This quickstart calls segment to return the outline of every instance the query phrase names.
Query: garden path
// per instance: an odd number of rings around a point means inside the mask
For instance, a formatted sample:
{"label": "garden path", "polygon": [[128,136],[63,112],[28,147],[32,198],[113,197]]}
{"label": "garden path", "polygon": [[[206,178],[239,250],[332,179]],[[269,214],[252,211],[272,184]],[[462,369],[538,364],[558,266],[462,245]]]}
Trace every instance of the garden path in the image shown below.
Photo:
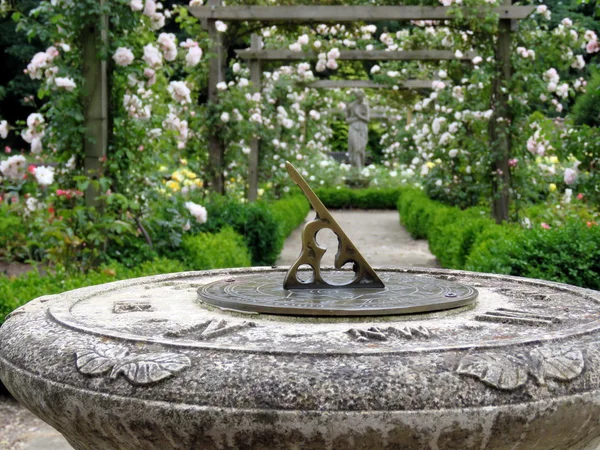
{"label": "garden path", "polygon": [[[439,267],[438,262],[428,249],[427,241],[413,239],[399,223],[397,211],[369,210],[333,210],[332,214],[372,267],[414,266],[421,267]],[[73,450],[60,434],[0,391],[0,448],[8,450]],[[278,265],[287,266],[294,262],[300,251],[302,225],[296,229],[286,241],[282,252],[277,262]],[[328,231],[321,243],[330,248],[337,249],[337,242],[334,234]],[[324,265],[333,265],[333,252],[327,252],[323,261]],[[312,220],[315,214],[312,210],[304,221]]]}
{"label": "garden path", "polygon": [[[400,225],[398,211],[384,210],[330,210],[333,216],[367,261],[373,267],[439,267],[439,263],[429,250],[427,240],[414,240],[407,231]],[[303,226],[296,229],[287,239],[277,264],[283,266],[291,265],[295,261],[299,254],[301,246],[301,234]],[[337,241],[332,232],[328,232],[323,244],[329,248],[337,249]],[[332,265],[335,251],[325,253],[323,265]],[[316,215],[312,210],[304,221],[310,221]]]}

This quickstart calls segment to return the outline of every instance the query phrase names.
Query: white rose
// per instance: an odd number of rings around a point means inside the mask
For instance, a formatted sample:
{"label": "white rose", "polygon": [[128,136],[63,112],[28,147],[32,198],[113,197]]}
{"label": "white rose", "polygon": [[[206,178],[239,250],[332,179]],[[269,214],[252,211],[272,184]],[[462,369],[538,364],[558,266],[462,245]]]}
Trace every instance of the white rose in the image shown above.
{"label": "white rose", "polygon": [[113,56],[113,59],[117,65],[125,67],[129,65],[134,61],[134,56],[131,50],[127,48],[123,47],[119,47]]}

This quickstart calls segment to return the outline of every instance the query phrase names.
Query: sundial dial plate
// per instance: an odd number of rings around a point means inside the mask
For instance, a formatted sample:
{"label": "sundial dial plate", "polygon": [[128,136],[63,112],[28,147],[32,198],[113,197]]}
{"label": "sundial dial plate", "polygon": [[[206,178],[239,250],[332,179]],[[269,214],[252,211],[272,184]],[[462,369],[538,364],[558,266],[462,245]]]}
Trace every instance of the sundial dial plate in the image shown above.
{"label": "sundial dial plate", "polygon": [[[274,272],[264,274],[249,274],[216,281],[203,286],[198,291],[200,300],[204,303],[222,308],[251,312],[271,314],[313,316],[372,316],[409,314],[438,311],[472,305],[476,300],[478,293],[473,287],[446,280],[396,272],[385,272],[380,275],[385,284],[385,288],[360,288],[318,289],[283,289],[281,281],[281,274]],[[341,283],[344,277],[341,271],[330,273],[330,279]]]}

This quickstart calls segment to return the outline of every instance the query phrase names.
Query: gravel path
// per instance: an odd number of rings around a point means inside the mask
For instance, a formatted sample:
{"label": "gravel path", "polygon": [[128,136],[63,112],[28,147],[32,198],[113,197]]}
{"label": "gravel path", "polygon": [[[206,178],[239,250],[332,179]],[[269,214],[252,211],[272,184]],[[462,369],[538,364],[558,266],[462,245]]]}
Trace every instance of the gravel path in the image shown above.
{"label": "gravel path", "polygon": [[[371,266],[376,267],[439,267],[437,260],[429,251],[426,241],[414,240],[399,223],[398,213],[394,211],[333,210],[332,214]],[[29,412],[0,390],[0,450],[73,450],[59,433]],[[291,265],[298,256],[301,246],[301,226],[293,232],[286,242],[277,264],[282,266]],[[334,250],[326,252],[323,265],[332,265],[338,238],[328,230],[323,230],[318,237],[320,243]],[[305,221],[311,220],[316,214],[311,211]]]}
{"label": "gravel path", "polygon": [[[427,241],[413,239],[407,231],[400,225],[397,211],[381,210],[331,210],[332,215],[356,246],[363,256],[372,267],[439,267],[439,263],[429,250]],[[298,257],[301,247],[301,234],[303,225],[295,230],[285,242],[284,248],[277,263],[282,266],[291,265]],[[322,265],[333,265],[333,261],[337,247],[337,240],[334,234],[328,230],[322,230],[317,236],[317,241],[333,250],[326,253]],[[311,211],[305,220],[309,221],[315,217],[315,212]],[[321,233],[326,235],[324,239],[319,240]]]}

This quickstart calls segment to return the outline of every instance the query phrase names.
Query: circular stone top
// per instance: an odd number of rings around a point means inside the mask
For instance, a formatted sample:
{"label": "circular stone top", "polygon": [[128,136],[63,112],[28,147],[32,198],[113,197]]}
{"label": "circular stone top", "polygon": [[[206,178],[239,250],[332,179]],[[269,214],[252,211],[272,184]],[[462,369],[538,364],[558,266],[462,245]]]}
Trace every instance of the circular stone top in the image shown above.
{"label": "circular stone top", "polygon": [[[254,268],[182,273],[127,280],[41,297],[14,311],[0,328],[0,378],[17,398],[58,429],[77,428],[82,442],[91,436],[82,426],[99,428],[95,442],[79,450],[137,449],[162,450],[177,442],[177,448],[264,448],[259,446],[204,446],[204,441],[194,440],[199,430],[221,442],[232,442],[230,434],[244,430],[326,430],[345,436],[364,431],[364,448],[434,448],[497,449],[502,448],[569,449],[565,442],[596,432],[600,414],[600,292],[547,281],[437,269],[380,269],[376,272],[386,282],[403,280],[408,288],[398,291],[408,297],[432,278],[441,286],[472,286],[480,293],[474,303],[444,311],[384,316],[295,316],[234,311],[206,304],[206,295],[222,296],[226,289],[243,299],[246,289],[265,294],[266,303],[281,299],[280,284],[272,285],[274,279],[282,279],[286,269]],[[141,444],[105,446],[109,421],[117,434],[139,428],[139,437],[154,429],[158,431]],[[343,301],[384,308],[395,290],[391,287],[384,296],[367,290],[359,299],[353,292]],[[294,294],[291,303],[314,307],[314,301],[327,302],[327,292]],[[397,437],[396,445],[371,445],[373,428]],[[293,448],[325,448],[304,442]],[[274,442],[269,434],[263,434],[259,442]],[[441,300],[446,297],[442,288],[433,293]],[[239,442],[254,442],[242,433]],[[359,448],[345,443],[332,448]],[[296,435],[289,431],[280,443]],[[168,434],[188,426],[175,437]],[[178,446],[184,437],[192,444]],[[403,445],[412,435],[416,443]],[[110,416],[107,420],[97,420],[99,414]],[[538,428],[529,425],[537,416]],[[553,422],[544,419],[554,411]],[[287,448],[275,443],[267,448]]]}
{"label": "circular stone top", "polygon": [[[385,288],[294,289],[288,291],[282,287],[282,274],[278,272],[247,274],[215,281],[202,286],[198,291],[200,300],[208,304],[223,308],[260,313],[315,316],[372,316],[410,314],[449,309],[474,304],[478,294],[475,288],[451,281],[402,273],[387,272],[379,276],[385,284]],[[344,274],[338,271],[329,278],[335,283],[342,284]]]}
{"label": "circular stone top", "polygon": [[[331,354],[395,353],[500,347],[544,340],[560,340],[600,328],[599,293],[559,284],[511,277],[454,272],[442,270],[377,270],[382,279],[410,280],[413,287],[434,278],[441,284],[450,281],[476,287],[479,292],[478,300],[471,306],[436,313],[357,317],[302,317],[242,312],[213,307],[200,300],[197,292],[219,292],[225,284],[237,293],[235,280],[248,280],[241,287],[282,276],[285,270],[255,268],[175,274],[124,281],[81,289],[50,297],[54,300],[48,304],[49,318],[60,326],[80,333],[140,343],[159,344],[177,348],[213,348],[260,352]],[[35,300],[12,314],[24,313],[35,305]],[[267,281],[264,292],[268,295],[279,288],[268,288],[272,281]],[[294,292],[294,296],[306,294]]]}

